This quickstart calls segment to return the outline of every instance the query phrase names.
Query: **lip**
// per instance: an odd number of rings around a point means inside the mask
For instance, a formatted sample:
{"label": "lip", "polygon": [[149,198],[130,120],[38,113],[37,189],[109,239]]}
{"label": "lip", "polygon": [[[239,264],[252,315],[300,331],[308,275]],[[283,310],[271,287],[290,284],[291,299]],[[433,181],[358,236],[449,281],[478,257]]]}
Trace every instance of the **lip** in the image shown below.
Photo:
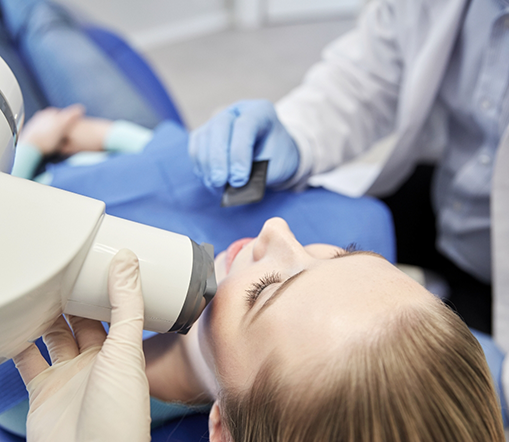
{"label": "lip", "polygon": [[226,273],[229,273],[232,264],[234,260],[238,254],[243,248],[247,244],[253,240],[253,238],[244,238],[238,240],[234,242],[227,248],[226,253],[225,261]]}

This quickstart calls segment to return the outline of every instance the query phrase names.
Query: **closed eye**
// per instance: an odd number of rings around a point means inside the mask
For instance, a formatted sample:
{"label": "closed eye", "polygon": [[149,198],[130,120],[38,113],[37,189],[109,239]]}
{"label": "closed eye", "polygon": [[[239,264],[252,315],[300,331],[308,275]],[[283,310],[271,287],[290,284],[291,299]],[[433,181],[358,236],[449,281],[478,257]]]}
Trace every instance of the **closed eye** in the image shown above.
{"label": "closed eye", "polygon": [[336,250],[334,254],[330,259],[334,259],[357,255],[367,255],[377,257],[386,260],[386,258],[378,253],[372,251],[368,251],[359,249],[355,243],[349,245],[344,249],[340,249]]}
{"label": "closed eye", "polygon": [[277,272],[273,272],[265,275],[258,281],[253,283],[246,291],[246,298],[249,308],[253,307],[256,301],[262,292],[270,285],[282,282],[281,275]]}
{"label": "closed eye", "polygon": [[361,251],[358,247],[356,243],[352,243],[341,249],[337,249],[334,254],[331,258],[332,259],[338,258],[351,255],[354,252]]}

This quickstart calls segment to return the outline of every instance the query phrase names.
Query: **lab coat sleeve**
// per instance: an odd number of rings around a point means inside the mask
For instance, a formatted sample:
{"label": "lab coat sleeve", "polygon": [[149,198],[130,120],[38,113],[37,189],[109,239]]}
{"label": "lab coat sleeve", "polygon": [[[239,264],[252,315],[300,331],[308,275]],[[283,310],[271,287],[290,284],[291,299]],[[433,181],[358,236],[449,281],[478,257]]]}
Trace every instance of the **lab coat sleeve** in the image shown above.
{"label": "lab coat sleeve", "polygon": [[310,176],[329,171],[365,152],[374,142],[389,134],[395,126],[399,88],[402,75],[402,58],[397,36],[396,9],[393,0],[372,0],[365,8],[355,29],[332,43],[324,49],[322,61],[311,68],[301,85],[277,103],[278,116],[298,145],[301,159],[299,168],[290,185],[298,186]]}

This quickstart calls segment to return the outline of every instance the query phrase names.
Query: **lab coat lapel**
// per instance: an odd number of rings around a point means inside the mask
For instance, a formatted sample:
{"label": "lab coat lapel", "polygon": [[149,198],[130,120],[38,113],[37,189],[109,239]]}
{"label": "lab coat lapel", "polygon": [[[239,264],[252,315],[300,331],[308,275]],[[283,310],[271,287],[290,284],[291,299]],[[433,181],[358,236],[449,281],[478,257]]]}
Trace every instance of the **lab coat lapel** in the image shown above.
{"label": "lab coat lapel", "polygon": [[499,146],[495,164],[492,184],[491,209],[492,228],[491,232],[493,277],[493,314],[494,322],[493,326],[495,339],[507,353],[509,349],[509,125],[505,131]]}
{"label": "lab coat lapel", "polygon": [[[426,13],[427,29],[422,31],[428,33],[425,38],[416,39],[414,47],[407,48],[405,52],[409,54],[405,64],[407,72],[403,79],[400,98],[400,105],[398,111],[399,126],[406,128],[409,135],[415,137],[416,131],[420,129],[434,102],[448,63],[461,23],[465,0],[447,0],[424,2],[427,7]],[[418,16],[413,17],[417,22],[422,18]],[[418,23],[414,23],[417,28]]]}
{"label": "lab coat lapel", "polygon": [[[424,3],[427,23],[426,36],[409,42],[402,41],[406,72],[402,82],[397,121],[395,132],[386,138],[392,138],[394,144],[392,149],[387,149],[385,139],[381,142],[385,147],[385,158],[387,162],[372,187],[376,194],[390,191],[396,181],[400,182],[404,177],[410,173],[420,153],[415,147],[416,141],[433,106],[457,37],[468,0],[434,0]],[[424,12],[424,8],[412,16],[408,14],[414,22],[413,26],[422,28],[418,21],[425,18],[420,15]],[[407,22],[405,29],[409,26]]]}

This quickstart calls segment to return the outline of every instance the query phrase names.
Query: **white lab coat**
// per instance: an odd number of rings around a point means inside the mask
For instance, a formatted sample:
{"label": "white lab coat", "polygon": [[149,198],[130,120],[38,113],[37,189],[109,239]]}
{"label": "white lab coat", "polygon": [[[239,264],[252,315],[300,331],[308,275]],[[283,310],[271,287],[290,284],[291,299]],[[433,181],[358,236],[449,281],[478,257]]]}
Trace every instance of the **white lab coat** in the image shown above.
{"label": "white lab coat", "polygon": [[[468,0],[372,0],[364,10],[356,29],[329,45],[324,51],[323,60],[311,69],[302,84],[277,104],[278,115],[299,146],[301,163],[293,184],[306,183],[312,186],[322,186],[330,190],[352,196],[359,196],[367,193],[381,195],[392,191],[408,177],[416,163],[424,158],[437,155],[446,143],[445,119],[436,99],[457,36],[463,20]],[[495,304],[495,335],[500,344],[509,352],[509,183],[494,176],[494,194],[502,194],[493,205],[492,225]],[[505,131],[497,156],[505,161],[503,167],[497,162],[495,169],[509,171],[509,154],[502,156],[502,148],[509,150],[509,130]]]}

